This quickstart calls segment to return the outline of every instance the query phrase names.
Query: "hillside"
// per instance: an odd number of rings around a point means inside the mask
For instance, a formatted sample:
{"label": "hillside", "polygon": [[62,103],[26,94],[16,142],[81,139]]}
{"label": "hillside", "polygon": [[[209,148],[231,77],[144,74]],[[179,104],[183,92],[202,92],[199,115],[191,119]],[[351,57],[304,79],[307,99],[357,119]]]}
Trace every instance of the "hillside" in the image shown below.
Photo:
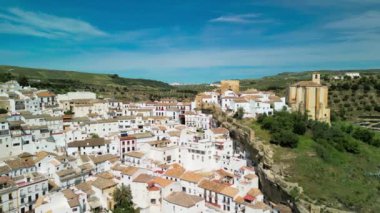
{"label": "hillside", "polygon": [[38,88],[51,90],[57,93],[64,93],[70,91],[82,90],[94,92],[104,97],[108,97],[127,100],[129,101],[144,100],[150,100],[168,97],[175,97],[181,99],[192,98],[196,92],[187,89],[175,88],[166,83],[154,80],[140,79],[133,79],[120,77],[115,74],[100,74],[58,70],[39,69],[11,66],[0,66],[0,81],[4,82],[10,80],[17,80],[24,83]]}
{"label": "hillside", "polygon": [[273,149],[273,170],[285,180],[290,183],[294,183],[303,188],[291,190],[290,194],[296,201],[305,200],[319,206],[324,206],[357,212],[377,212],[380,208],[380,184],[379,180],[380,144],[380,133],[376,133],[342,122],[334,122],[331,127],[317,122],[308,121],[301,117],[291,116],[287,113],[278,113],[271,117],[267,117],[258,121],[248,120],[241,121],[244,125],[252,128],[255,132],[256,138]]}

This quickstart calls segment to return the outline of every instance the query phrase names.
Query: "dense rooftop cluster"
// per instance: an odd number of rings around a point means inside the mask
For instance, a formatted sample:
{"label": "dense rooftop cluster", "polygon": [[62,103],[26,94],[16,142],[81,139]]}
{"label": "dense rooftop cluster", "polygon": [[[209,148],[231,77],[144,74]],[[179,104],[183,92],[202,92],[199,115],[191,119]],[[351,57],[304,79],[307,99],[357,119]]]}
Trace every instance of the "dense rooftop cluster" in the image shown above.
{"label": "dense rooftop cluster", "polygon": [[[126,102],[110,99],[97,99],[96,94],[89,92],[70,92],[66,94],[55,94],[49,91],[20,86],[15,80],[1,85],[0,106],[9,113],[1,115],[0,122],[0,206],[2,212],[89,212],[97,210],[112,210],[115,206],[113,195],[115,189],[123,185],[131,188],[133,207],[148,212],[271,212],[273,207],[265,202],[263,194],[259,188],[259,180],[251,161],[246,159],[246,153],[237,150],[235,142],[230,138],[229,130],[216,126],[211,115],[204,114],[196,110],[197,102],[187,103],[169,99],[152,102]],[[273,94],[256,92],[232,97],[227,94],[217,95],[222,107],[232,107],[224,102],[228,98],[244,107],[244,103],[252,104],[251,99],[261,104],[275,103],[275,109],[285,107],[283,100]],[[206,98],[204,93],[201,100],[214,101],[214,93],[210,93]]]}

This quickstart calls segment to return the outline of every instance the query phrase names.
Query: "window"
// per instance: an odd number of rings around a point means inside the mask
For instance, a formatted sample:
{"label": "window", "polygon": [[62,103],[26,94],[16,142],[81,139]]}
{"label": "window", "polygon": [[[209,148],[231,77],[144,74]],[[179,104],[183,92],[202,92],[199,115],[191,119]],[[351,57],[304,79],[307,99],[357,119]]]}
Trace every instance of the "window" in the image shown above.
{"label": "window", "polygon": [[151,204],[156,204],[156,199],[151,199]]}

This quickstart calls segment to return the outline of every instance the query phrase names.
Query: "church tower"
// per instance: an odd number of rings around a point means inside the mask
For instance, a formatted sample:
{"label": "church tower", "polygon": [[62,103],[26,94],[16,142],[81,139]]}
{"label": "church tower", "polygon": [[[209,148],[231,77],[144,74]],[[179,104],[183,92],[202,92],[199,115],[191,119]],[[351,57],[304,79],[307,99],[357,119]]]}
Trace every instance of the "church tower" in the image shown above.
{"label": "church tower", "polygon": [[313,73],[312,76],[312,82],[319,84],[321,84],[320,79],[320,73]]}

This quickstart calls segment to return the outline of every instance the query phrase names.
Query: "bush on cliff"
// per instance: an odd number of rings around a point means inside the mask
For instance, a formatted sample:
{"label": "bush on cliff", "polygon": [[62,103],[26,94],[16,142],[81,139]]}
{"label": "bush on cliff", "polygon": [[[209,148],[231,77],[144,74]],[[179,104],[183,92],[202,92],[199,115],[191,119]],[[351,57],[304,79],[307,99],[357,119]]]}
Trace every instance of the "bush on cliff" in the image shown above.
{"label": "bush on cliff", "polygon": [[271,136],[271,138],[270,142],[274,144],[280,145],[280,146],[293,148],[297,147],[299,139],[297,135],[294,133],[288,130],[281,130],[281,131],[273,133]]}

